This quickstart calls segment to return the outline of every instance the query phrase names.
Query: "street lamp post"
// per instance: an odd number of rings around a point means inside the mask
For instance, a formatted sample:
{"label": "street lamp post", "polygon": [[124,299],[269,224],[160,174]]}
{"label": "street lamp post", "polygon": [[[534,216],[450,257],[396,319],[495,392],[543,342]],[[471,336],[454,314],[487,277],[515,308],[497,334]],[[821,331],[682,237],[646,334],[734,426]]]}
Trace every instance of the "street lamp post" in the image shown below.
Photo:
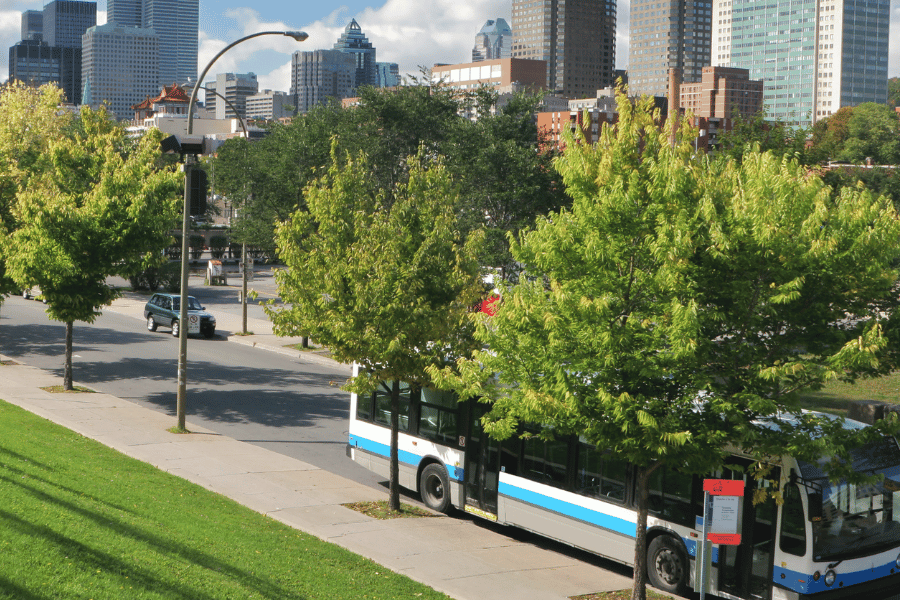
{"label": "street lamp post", "polygon": [[[193,155],[187,154],[184,163],[185,181],[182,232],[181,279],[181,288],[179,322],[179,345],[178,382],[176,406],[177,416],[177,430],[185,431],[186,379],[187,357],[188,311],[187,312],[189,265],[188,255],[190,224],[190,173],[195,160]],[[187,135],[191,136],[193,132],[193,106],[196,102],[199,90],[208,72],[215,62],[226,52],[235,46],[250,39],[265,35],[277,35],[288,36],[301,43],[309,37],[303,31],[266,31],[249,35],[239,39],[222,49],[206,66],[198,78],[191,95],[188,107]]]}

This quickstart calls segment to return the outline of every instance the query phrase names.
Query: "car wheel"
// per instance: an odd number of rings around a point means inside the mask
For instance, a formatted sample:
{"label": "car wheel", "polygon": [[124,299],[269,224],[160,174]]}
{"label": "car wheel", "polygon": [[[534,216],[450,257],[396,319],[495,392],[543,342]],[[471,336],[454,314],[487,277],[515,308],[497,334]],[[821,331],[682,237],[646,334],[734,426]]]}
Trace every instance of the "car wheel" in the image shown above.
{"label": "car wheel", "polygon": [[432,463],[426,466],[422,471],[419,482],[419,490],[422,501],[429,508],[438,512],[446,513],[450,506],[450,494],[449,479],[445,468],[441,465]]}
{"label": "car wheel", "polygon": [[171,332],[173,337],[179,337],[179,323],[177,320],[173,320],[172,323],[171,328]]}
{"label": "car wheel", "polygon": [[649,582],[655,587],[669,593],[680,595],[686,591],[688,586],[689,568],[685,554],[678,543],[672,537],[665,535],[659,535],[650,543],[647,553],[647,566]]}
{"label": "car wheel", "polygon": [[154,316],[150,315],[147,320],[147,329],[152,332],[156,332],[158,325],[155,321]]}

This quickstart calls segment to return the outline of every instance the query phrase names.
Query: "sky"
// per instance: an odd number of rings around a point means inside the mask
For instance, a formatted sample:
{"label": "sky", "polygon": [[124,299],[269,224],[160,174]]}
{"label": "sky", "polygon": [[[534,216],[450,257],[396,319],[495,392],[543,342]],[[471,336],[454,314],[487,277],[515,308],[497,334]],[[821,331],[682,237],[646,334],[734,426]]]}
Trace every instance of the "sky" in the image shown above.
{"label": "sky", "polygon": [[[299,44],[288,37],[262,36],[241,44],[222,56],[210,71],[210,76],[223,72],[244,73],[255,72],[261,89],[289,91],[291,54],[295,51],[331,48],[351,18],[355,18],[376,49],[378,62],[398,62],[401,74],[419,74],[420,66],[430,67],[436,63],[461,63],[470,61],[475,35],[488,19],[504,18],[511,24],[511,0],[347,0],[339,4],[325,1],[296,0],[200,0],[199,71],[226,45],[248,34],[272,30],[301,30],[309,33],[309,39]],[[46,0],[0,0],[0,82],[8,78],[8,48],[20,40],[22,10],[41,10]],[[629,0],[618,0],[616,68],[626,69],[628,57]],[[900,76],[900,0],[892,0],[889,76]],[[106,22],[106,0],[98,0],[98,25]]]}

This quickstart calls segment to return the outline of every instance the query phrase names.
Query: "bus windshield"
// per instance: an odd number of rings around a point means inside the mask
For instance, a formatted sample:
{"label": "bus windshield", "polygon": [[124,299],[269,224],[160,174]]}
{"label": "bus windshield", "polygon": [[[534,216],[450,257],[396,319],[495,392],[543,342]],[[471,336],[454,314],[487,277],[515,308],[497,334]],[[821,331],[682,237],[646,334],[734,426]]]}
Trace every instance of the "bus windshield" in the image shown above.
{"label": "bus windshield", "polygon": [[883,480],[870,484],[856,485],[843,481],[833,483],[828,480],[820,464],[799,463],[802,476],[808,481],[814,482],[822,488],[822,520],[813,522],[814,559],[819,561],[851,558],[873,554],[895,545],[900,537],[900,450],[894,438],[886,438],[853,451],[852,455],[854,471],[883,476]]}

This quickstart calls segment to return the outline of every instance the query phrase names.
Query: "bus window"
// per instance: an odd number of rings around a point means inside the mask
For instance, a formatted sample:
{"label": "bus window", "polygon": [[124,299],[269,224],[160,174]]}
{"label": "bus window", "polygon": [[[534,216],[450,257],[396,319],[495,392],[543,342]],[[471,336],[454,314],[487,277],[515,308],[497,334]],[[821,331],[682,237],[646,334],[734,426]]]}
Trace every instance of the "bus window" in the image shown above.
{"label": "bus window", "polygon": [[797,485],[789,485],[785,490],[782,511],[781,531],[779,538],[779,544],[782,551],[793,555],[802,556],[806,554],[806,522],[804,516],[800,492]]}
{"label": "bus window", "polygon": [[610,454],[602,452],[591,446],[579,442],[578,449],[575,488],[575,492],[586,496],[621,502],[625,501],[625,480],[627,464],[623,461],[612,458]]}
{"label": "bus window", "polygon": [[568,443],[564,440],[545,441],[535,436],[524,440],[524,469],[523,476],[535,481],[558,487],[564,487],[566,479],[566,464],[568,453]]}
{"label": "bus window", "polygon": [[459,427],[457,398],[454,393],[430,389],[423,389],[419,411],[418,424],[418,432],[421,437],[445,445],[456,446],[461,433]]}
{"label": "bus window", "polygon": [[652,515],[692,528],[695,524],[694,510],[692,500],[693,476],[681,473],[669,467],[660,467],[651,476],[650,485],[649,510]]}
{"label": "bus window", "polygon": [[[381,382],[374,393],[374,418],[375,422],[390,427],[391,409],[391,390],[392,382]],[[399,431],[409,431],[409,417],[411,389],[407,383],[401,381],[400,385],[399,416]]]}
{"label": "bus window", "polygon": [[373,404],[375,393],[365,396],[357,395],[357,407],[356,416],[358,420],[371,422],[373,414]]}

